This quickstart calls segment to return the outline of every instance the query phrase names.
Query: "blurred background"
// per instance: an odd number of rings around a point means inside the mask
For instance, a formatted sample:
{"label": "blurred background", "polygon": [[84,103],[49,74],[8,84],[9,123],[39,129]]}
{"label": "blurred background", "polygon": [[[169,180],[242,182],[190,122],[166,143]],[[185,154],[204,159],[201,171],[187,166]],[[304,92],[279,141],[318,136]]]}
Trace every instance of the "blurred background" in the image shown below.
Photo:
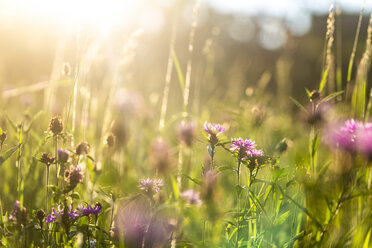
{"label": "blurred background", "polygon": [[[157,105],[161,98],[169,53],[169,47],[171,42],[182,69],[186,72],[186,63],[189,57],[188,52],[189,35],[193,20],[195,1],[165,0],[109,0],[105,1],[89,0],[72,1],[18,0],[0,0],[0,87],[2,100],[10,106],[13,100],[32,108],[34,102],[44,100],[36,93],[62,78],[61,72],[65,63],[69,64],[73,76],[83,61],[90,61],[86,67],[86,80],[98,87],[113,82],[126,88],[140,91],[147,100]],[[202,0],[198,9],[193,52],[191,56],[193,68],[191,76],[191,84],[200,87],[198,92],[191,85],[191,97],[203,96],[193,108],[198,109],[207,102],[211,95],[217,98],[226,99],[233,103],[246,94],[250,94],[260,80],[268,85],[267,90],[274,92],[278,87],[300,100],[306,97],[304,87],[314,89],[319,83],[323,60],[324,42],[326,30],[326,20],[330,6],[334,4],[337,16],[336,31],[336,44],[334,48],[337,63],[342,65],[342,74],[345,79],[347,65],[355,35],[359,12],[363,4],[363,0],[343,0],[337,1],[315,0],[264,0],[260,1],[250,0]],[[368,18],[362,20],[361,32],[356,57],[358,62],[364,48]],[[170,101],[181,105],[180,91],[172,86]],[[366,16],[372,9],[372,3],[368,0],[364,7]],[[14,89],[33,84],[35,87],[14,91]],[[57,101],[53,106],[56,113],[61,111]],[[172,82],[178,83],[177,76],[172,76]]]}

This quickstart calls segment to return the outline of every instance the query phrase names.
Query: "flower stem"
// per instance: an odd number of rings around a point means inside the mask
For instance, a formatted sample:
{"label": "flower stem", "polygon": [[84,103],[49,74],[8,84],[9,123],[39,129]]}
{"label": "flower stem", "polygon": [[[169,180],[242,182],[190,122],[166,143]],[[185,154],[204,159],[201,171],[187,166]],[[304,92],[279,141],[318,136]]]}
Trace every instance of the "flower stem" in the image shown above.
{"label": "flower stem", "polygon": [[[238,214],[237,219],[237,231],[236,238],[235,247],[238,247],[239,236],[240,220],[240,191],[238,191],[237,194],[237,210]],[[239,157],[238,161],[237,170],[237,185],[239,188],[240,184],[240,172],[241,160]]]}

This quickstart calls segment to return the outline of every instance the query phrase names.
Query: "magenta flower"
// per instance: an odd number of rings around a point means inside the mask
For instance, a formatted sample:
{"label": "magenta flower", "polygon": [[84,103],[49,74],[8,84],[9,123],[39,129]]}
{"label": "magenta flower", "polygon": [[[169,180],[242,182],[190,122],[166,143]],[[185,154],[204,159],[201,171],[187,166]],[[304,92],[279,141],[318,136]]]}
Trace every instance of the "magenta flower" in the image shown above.
{"label": "magenta flower", "polygon": [[199,206],[203,203],[202,202],[200,199],[200,193],[195,191],[191,189],[188,189],[180,194],[181,198],[185,200],[188,204],[191,204]]}
{"label": "magenta flower", "polygon": [[249,156],[253,158],[254,157],[260,157],[264,156],[264,154],[263,150],[261,150],[253,149],[249,151],[248,154]]}
{"label": "magenta flower", "polygon": [[224,132],[225,131],[225,127],[222,125],[221,124],[209,123],[206,121],[203,126],[203,130],[207,133],[211,135],[218,135]]}
{"label": "magenta flower", "polygon": [[354,153],[357,149],[357,135],[364,132],[364,127],[363,123],[359,122],[357,122],[353,119],[345,121],[344,125],[334,128],[330,131],[330,135],[331,145],[344,150]]}
{"label": "magenta flower", "polygon": [[[51,223],[57,220],[58,221],[65,219],[65,213],[64,209],[62,205],[58,205],[57,207],[57,211],[55,208],[52,208],[52,213],[48,215],[46,219],[44,220],[46,224],[47,223]],[[67,211],[68,220],[71,221],[75,220],[79,215],[77,212],[78,211],[73,211],[72,205],[70,205]]]}
{"label": "magenta flower", "polygon": [[250,152],[256,147],[256,145],[254,141],[250,139],[236,138],[237,139],[232,139],[232,144],[230,150],[235,154],[239,157],[238,158],[242,159],[247,156],[250,156]]}
{"label": "magenta flower", "polygon": [[160,191],[160,187],[163,186],[163,181],[160,179],[154,179],[146,178],[148,179],[143,179],[139,180],[139,183],[138,187],[146,193],[151,195],[156,193]]}

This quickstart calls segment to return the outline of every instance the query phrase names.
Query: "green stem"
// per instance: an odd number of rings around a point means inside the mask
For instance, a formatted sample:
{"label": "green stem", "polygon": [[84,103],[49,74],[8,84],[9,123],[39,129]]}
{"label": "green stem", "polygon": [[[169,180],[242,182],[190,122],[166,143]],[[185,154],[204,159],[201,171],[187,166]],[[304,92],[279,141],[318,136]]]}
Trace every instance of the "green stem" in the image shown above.
{"label": "green stem", "polygon": [[[239,236],[240,220],[240,190],[237,195],[237,208],[238,212],[237,221],[237,231],[236,238],[235,247],[238,247]],[[239,157],[238,161],[237,170],[237,185],[239,188],[240,184],[240,172],[241,160]]]}

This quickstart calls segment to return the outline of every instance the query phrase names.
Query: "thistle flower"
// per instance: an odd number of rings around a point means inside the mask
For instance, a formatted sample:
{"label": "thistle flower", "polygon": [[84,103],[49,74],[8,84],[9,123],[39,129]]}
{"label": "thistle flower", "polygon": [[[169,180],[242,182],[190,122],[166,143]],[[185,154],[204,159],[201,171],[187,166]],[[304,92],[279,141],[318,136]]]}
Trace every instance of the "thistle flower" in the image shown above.
{"label": "thistle flower", "polygon": [[78,185],[77,184],[82,182],[84,178],[84,175],[79,165],[75,166],[77,167],[72,166],[68,169],[65,170],[65,181],[69,183],[69,189],[73,189],[74,188]]}
{"label": "thistle flower", "polygon": [[49,126],[49,131],[50,131],[54,134],[52,135],[57,135],[61,133],[63,130],[63,124],[62,120],[60,116],[56,116],[52,118]]}
{"label": "thistle flower", "polygon": [[240,159],[242,159],[249,155],[250,156],[252,151],[256,146],[255,142],[254,141],[250,139],[236,138],[237,139],[232,139],[232,144],[230,150]]}
{"label": "thistle flower", "polygon": [[195,121],[182,121],[178,126],[178,139],[185,144],[190,147],[191,147],[195,138],[196,132],[196,125]]}
{"label": "thistle flower", "polygon": [[156,193],[160,192],[160,187],[164,186],[163,185],[163,181],[160,179],[154,179],[146,178],[148,179],[143,179],[139,180],[139,185],[137,186],[147,194],[152,195]]}
{"label": "thistle flower", "polygon": [[75,151],[76,155],[81,156],[79,155],[84,155],[89,154],[90,150],[90,146],[87,142],[83,141],[84,142],[79,143],[76,148]]}
{"label": "thistle flower", "polygon": [[330,137],[331,145],[333,146],[352,153],[355,153],[357,149],[357,137],[358,133],[363,133],[364,126],[362,122],[357,122],[353,119],[345,121],[344,125],[336,127],[331,127],[330,133]]}
{"label": "thistle flower", "polygon": [[200,199],[200,193],[195,191],[191,189],[181,192],[180,197],[183,199],[189,204],[198,205],[199,207],[202,203],[202,201]]}
{"label": "thistle flower", "polygon": [[152,143],[151,145],[150,152],[150,163],[153,168],[158,171],[158,172],[163,173],[167,172],[174,164],[174,160],[175,160],[170,150],[168,145],[164,139],[160,138],[156,138]]}
{"label": "thistle flower", "polygon": [[70,152],[68,150],[64,149],[58,149],[58,159],[60,163],[67,163],[70,155]]}
{"label": "thistle flower", "polygon": [[20,203],[21,202],[17,200],[14,205],[14,207],[12,212],[10,215],[9,219],[15,222],[17,222],[17,224],[20,224],[25,225],[27,221],[27,213],[26,208],[22,206],[21,208]]}
{"label": "thistle flower", "polygon": [[43,153],[40,159],[40,162],[44,163],[45,165],[49,166],[54,163],[55,159],[55,157],[48,153]]}
{"label": "thistle flower", "polygon": [[249,151],[248,154],[249,156],[253,158],[258,157],[264,156],[264,154],[263,150],[262,150],[253,149]]}
{"label": "thistle flower", "polygon": [[217,135],[223,133],[225,131],[225,127],[222,125],[221,124],[209,123],[206,121],[203,126],[203,130],[207,133],[211,135]]}

